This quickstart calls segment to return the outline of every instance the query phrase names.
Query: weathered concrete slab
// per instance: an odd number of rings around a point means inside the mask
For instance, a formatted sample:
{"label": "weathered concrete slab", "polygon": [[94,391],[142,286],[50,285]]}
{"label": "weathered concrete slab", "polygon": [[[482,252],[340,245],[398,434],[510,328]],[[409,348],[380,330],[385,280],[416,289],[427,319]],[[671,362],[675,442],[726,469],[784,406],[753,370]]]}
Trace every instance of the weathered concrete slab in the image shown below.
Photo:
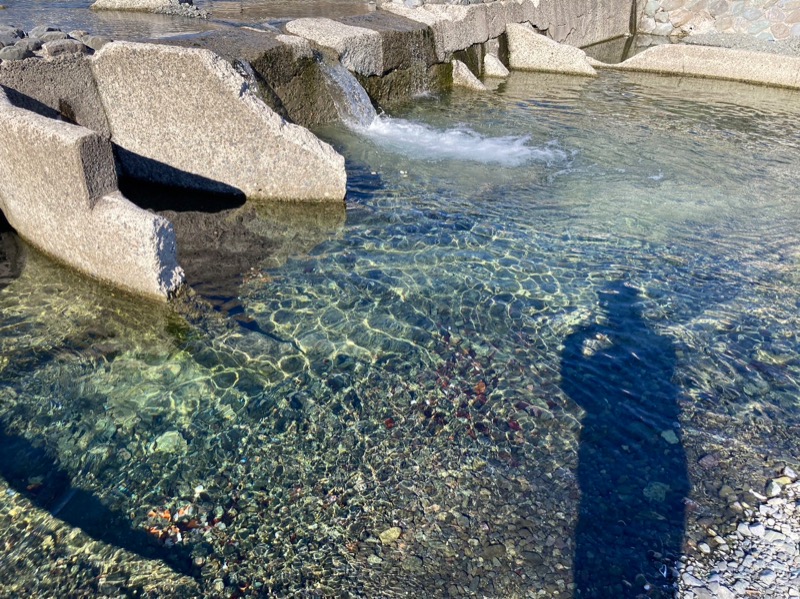
{"label": "weathered concrete slab", "polygon": [[631,0],[504,0],[496,2],[462,5],[427,4],[412,9],[397,1],[382,4],[381,9],[427,24],[434,30],[440,60],[445,60],[451,52],[464,49],[476,43],[482,43],[503,33],[505,24],[529,22],[556,41],[579,47],[618,37],[630,32],[632,22],[636,20],[636,4]]}
{"label": "weathered concrete slab", "polygon": [[800,57],[784,56],[741,50],[703,46],[672,44],[653,47],[619,64],[603,66],[614,69],[729,80],[795,89],[800,89]]}
{"label": "weathered concrete slab", "polygon": [[484,74],[486,77],[499,78],[506,78],[509,74],[509,70],[496,56],[487,53],[484,57]]}
{"label": "weathered concrete slab", "polygon": [[372,30],[380,34],[383,54],[381,74],[367,76],[356,72],[357,78],[373,100],[384,108],[396,103],[405,101],[417,94],[429,91],[439,91],[450,87],[452,69],[449,62],[441,62],[437,55],[433,30],[426,24],[385,11],[376,11],[368,14],[338,19],[343,23]]}
{"label": "weathered concrete slab", "polygon": [[440,62],[447,61],[453,52],[466,49],[477,43],[482,43],[488,40],[490,36],[487,24],[487,11],[485,5],[481,4],[465,5],[425,5],[415,8],[409,8],[399,3],[383,4],[382,9],[411,20],[417,21],[430,27],[433,32],[437,58]]}
{"label": "weathered concrete slab", "polygon": [[97,0],[90,6],[94,10],[110,10],[144,12],[148,12],[181,16],[207,18],[208,13],[199,9],[193,5],[192,0]]}
{"label": "weathered concrete slab", "polygon": [[138,294],[166,300],[183,283],[183,272],[177,264],[174,231],[167,220],[136,207],[119,193],[110,141],[85,128],[54,120],[13,106],[0,91],[0,195],[0,208],[19,235],[47,254],[86,274]]}
{"label": "weathered concrete slab", "polygon": [[256,97],[243,78],[222,58],[209,51],[150,44],[111,42],[92,58],[92,67],[122,168],[127,175],[140,179],[218,192],[242,193],[249,198],[341,201],[345,194],[346,177],[343,158],[307,130],[288,123]]}
{"label": "weathered concrete slab", "polygon": [[88,58],[81,55],[69,55],[43,61],[40,59],[3,62],[0,66],[0,84],[7,87],[8,99],[16,106],[30,110],[51,118],[58,118],[84,126],[106,137],[110,137],[110,130],[96,86]]}
{"label": "weathered concrete slab", "polygon": [[406,69],[420,66],[429,67],[437,62],[433,33],[427,25],[384,11],[375,11],[368,14],[342,18],[337,20],[345,24],[367,29],[378,32],[381,36],[383,55],[382,74],[399,69]]}
{"label": "weathered concrete slab", "polygon": [[452,60],[453,74],[452,73],[453,82],[453,86],[461,87],[477,91],[486,91],[487,89],[485,85],[475,76],[466,64],[458,60]]}
{"label": "weathered concrete slab", "polygon": [[560,44],[537,32],[527,25],[509,24],[506,30],[509,53],[509,66],[513,69],[592,76],[596,76],[597,72],[589,63],[587,56],[582,50],[564,44]]}
{"label": "weathered concrete slab", "polygon": [[191,0],[96,0],[90,7],[95,10],[114,10],[137,11],[151,11],[168,6],[178,6],[181,4],[192,4]]}
{"label": "weathered concrete slab", "polygon": [[548,36],[558,42],[580,47],[615,38],[630,33],[632,23],[635,23],[637,17],[636,10],[637,3],[630,0],[538,0],[530,3],[535,5],[530,12],[530,22],[538,28],[547,30]]}
{"label": "weathered concrete slab", "polygon": [[210,50],[235,65],[246,62],[255,74],[255,91],[265,103],[279,114],[297,124],[307,127],[336,121],[337,115],[332,96],[328,92],[320,66],[309,41],[300,37],[247,28],[228,28],[153,42],[163,44]]}
{"label": "weathered concrete slab", "polygon": [[325,18],[301,18],[287,23],[284,27],[287,32],[307,39],[323,47],[332,49],[337,53],[337,57],[343,66],[349,70],[366,76],[383,74],[384,70],[383,42],[379,33],[375,30],[349,25]]}

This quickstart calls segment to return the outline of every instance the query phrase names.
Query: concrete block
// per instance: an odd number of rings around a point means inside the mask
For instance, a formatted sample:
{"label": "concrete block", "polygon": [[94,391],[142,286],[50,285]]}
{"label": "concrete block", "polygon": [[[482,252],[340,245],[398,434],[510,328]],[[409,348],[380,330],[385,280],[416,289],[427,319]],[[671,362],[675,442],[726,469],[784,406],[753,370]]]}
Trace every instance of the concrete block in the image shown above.
{"label": "concrete block", "polygon": [[422,66],[427,67],[437,62],[433,33],[427,25],[384,11],[375,11],[367,14],[337,19],[343,23],[376,31],[381,35],[383,54],[383,74],[399,69],[405,69]]}
{"label": "concrete block", "polygon": [[528,0],[502,0],[501,3],[505,5],[507,18],[505,23],[523,23],[528,20],[526,12],[526,4],[528,4]]}
{"label": "concrete block", "polygon": [[350,71],[366,76],[383,74],[384,68],[383,46],[381,36],[378,32],[373,30],[349,25],[325,18],[302,18],[287,23],[284,28],[288,33],[305,38],[320,46],[334,50],[341,64]]}
{"label": "concrete block", "polygon": [[0,92],[0,138],[6,142],[0,145],[0,208],[19,235],[48,255],[86,274],[138,294],[161,300],[167,299],[183,283],[183,273],[177,263],[174,232],[169,221],[134,206],[118,192],[111,143],[88,129],[51,119],[11,105],[5,95]]}
{"label": "concrete block", "polygon": [[328,91],[313,49],[310,42],[304,38],[267,31],[244,28],[226,28],[160,41],[158,43],[210,50],[228,61],[247,79],[250,86],[263,101],[278,114],[294,123],[307,127],[334,121],[338,118],[331,95]]}
{"label": "concrete block", "polygon": [[631,12],[633,8],[631,0],[528,0],[524,5],[526,19],[538,29],[547,31],[548,36],[556,41],[578,47],[582,47],[631,33],[630,32]]}
{"label": "concrete block", "polygon": [[509,71],[503,63],[496,56],[487,53],[484,57],[484,74],[486,77],[499,78],[504,78],[509,75]]}
{"label": "concrete block", "polygon": [[446,61],[453,52],[466,49],[475,44],[486,42],[490,38],[487,22],[487,9],[485,4],[459,5],[430,4],[414,8],[409,8],[393,3],[382,6],[382,10],[386,10],[403,17],[428,25],[433,31],[437,57],[439,61]]}
{"label": "concrete block", "polygon": [[474,4],[470,5],[427,5],[418,10],[429,11],[437,19],[433,29],[438,29],[442,41],[441,53],[449,53],[467,48],[477,43],[482,43],[488,40],[490,36],[487,22],[487,10],[485,4]]}
{"label": "concrete block", "polygon": [[96,0],[90,7],[95,10],[114,10],[133,11],[150,12],[167,7],[179,6],[182,4],[192,4],[192,0]]}
{"label": "concrete block", "polygon": [[35,55],[27,48],[14,45],[15,46],[7,46],[0,49],[0,60],[5,61],[17,61],[31,58]]}
{"label": "concrete block", "polygon": [[343,158],[306,129],[288,123],[256,97],[246,82],[227,61],[207,50],[124,42],[110,42],[90,59],[97,86],[109,123],[118,158],[125,173],[134,178],[217,192],[240,193],[252,199],[286,199],[310,201],[343,200],[345,193],[346,177]]}
{"label": "concrete block", "polygon": [[666,44],[650,48],[617,65],[605,65],[615,69],[738,81],[792,89],[800,89],[800,57],[792,56],[781,56],[744,50],[694,45]]}
{"label": "concrete block", "polygon": [[580,49],[558,43],[536,32],[528,26],[513,24],[509,24],[506,31],[507,35],[509,52],[509,66],[513,69],[571,74],[589,76],[596,76],[597,72],[588,62],[586,54]]}
{"label": "concrete block", "polygon": [[453,86],[461,87],[478,91],[486,91],[487,89],[483,83],[479,80],[477,78],[464,63],[458,60],[452,60],[453,74]]}
{"label": "concrete block", "polygon": [[24,108],[54,119],[59,118],[89,128],[106,138],[110,138],[110,130],[95,82],[88,57],[81,54],[68,54],[45,60],[29,60],[0,63],[0,84],[7,87],[8,99],[17,107]]}
{"label": "concrete block", "polygon": [[503,34],[506,29],[506,23],[516,23],[517,21],[512,18],[510,7],[516,7],[516,3],[503,0],[497,0],[484,5],[486,16],[486,31],[489,38],[496,37]]}
{"label": "concrete block", "polygon": [[13,38],[17,39],[21,39],[25,37],[25,32],[21,29],[15,26],[6,25],[0,24],[0,36],[3,36],[7,35]]}

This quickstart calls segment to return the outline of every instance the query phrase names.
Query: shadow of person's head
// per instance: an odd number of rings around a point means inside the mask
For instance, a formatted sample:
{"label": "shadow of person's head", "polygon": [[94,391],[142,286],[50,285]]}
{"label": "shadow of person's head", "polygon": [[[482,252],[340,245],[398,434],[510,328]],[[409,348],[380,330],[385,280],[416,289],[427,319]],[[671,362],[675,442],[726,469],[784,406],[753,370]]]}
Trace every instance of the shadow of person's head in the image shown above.
{"label": "shadow of person's head", "polygon": [[642,305],[642,298],[640,290],[625,280],[615,280],[608,283],[598,291],[598,301],[600,306],[608,319],[609,326],[630,324],[641,319]]}

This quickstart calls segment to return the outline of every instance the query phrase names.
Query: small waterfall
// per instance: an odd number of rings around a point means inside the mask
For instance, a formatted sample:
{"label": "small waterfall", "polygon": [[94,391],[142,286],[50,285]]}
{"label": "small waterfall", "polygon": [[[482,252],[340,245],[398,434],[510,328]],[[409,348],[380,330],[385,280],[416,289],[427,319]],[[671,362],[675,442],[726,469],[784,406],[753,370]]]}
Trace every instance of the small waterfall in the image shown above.
{"label": "small waterfall", "polygon": [[378,116],[374,108],[369,97],[364,89],[350,72],[339,63],[331,64],[322,61],[321,68],[328,78],[329,85],[335,88],[332,95],[339,118],[347,125],[362,128],[368,128]]}
{"label": "small waterfall", "polygon": [[531,135],[512,135],[493,137],[482,135],[466,126],[460,125],[443,130],[421,123],[377,114],[367,93],[354,76],[338,62],[332,63],[321,61],[320,66],[326,76],[340,121],[364,137],[388,150],[415,160],[436,161],[446,160],[492,164],[510,168],[517,167],[533,162],[562,167],[570,163],[571,155],[552,142],[537,146],[530,145]]}

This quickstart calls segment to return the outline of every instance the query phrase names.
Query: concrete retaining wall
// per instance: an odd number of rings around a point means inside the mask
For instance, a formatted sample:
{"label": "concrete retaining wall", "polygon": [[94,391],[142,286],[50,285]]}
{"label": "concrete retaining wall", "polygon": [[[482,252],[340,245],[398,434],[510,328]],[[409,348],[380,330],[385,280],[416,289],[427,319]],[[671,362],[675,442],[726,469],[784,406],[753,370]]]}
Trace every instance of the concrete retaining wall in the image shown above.
{"label": "concrete retaining wall", "polygon": [[407,8],[404,2],[383,3],[382,9],[429,25],[435,34],[437,52],[441,60],[447,59],[449,53],[467,48],[476,43],[482,43],[503,33],[506,24],[529,22],[538,30],[544,32],[555,41],[580,47],[628,34],[637,14],[635,0],[499,0],[495,2],[463,5],[425,4],[416,8]]}
{"label": "concrete retaining wall", "polygon": [[118,192],[111,143],[89,129],[51,119],[11,105],[4,93],[0,91],[0,192],[0,208],[19,235],[47,254],[84,273],[135,293],[165,300],[183,283],[183,273],[177,263],[175,239],[171,224],[164,219],[136,207]]}

